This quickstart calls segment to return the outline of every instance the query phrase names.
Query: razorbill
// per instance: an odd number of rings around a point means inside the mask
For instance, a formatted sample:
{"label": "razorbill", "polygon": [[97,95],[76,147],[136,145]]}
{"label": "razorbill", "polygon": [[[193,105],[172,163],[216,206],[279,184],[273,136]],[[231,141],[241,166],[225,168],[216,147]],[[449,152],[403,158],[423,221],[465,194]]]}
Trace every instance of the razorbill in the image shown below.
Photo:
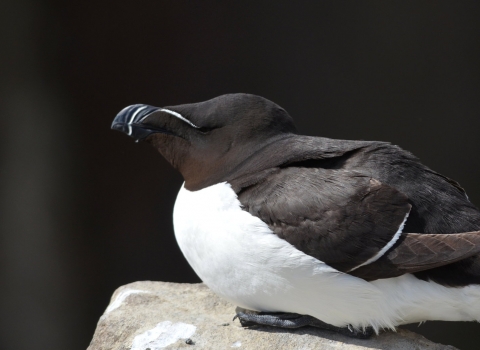
{"label": "razorbill", "polygon": [[152,145],[181,173],[185,181],[176,200],[173,217],[176,239],[186,259],[201,279],[217,294],[245,309],[262,311],[258,314],[241,313],[237,315],[243,324],[255,323],[295,328],[309,323],[354,336],[364,337],[383,328],[427,320],[476,321],[480,320],[480,212],[469,200],[463,188],[456,182],[426,167],[412,154],[386,142],[339,140],[299,135],[291,117],[283,108],[264,98],[248,94],[228,94],[204,102],[159,108],[140,104],[126,107],[114,119],[112,128],[126,133],[137,140],[144,140]]}

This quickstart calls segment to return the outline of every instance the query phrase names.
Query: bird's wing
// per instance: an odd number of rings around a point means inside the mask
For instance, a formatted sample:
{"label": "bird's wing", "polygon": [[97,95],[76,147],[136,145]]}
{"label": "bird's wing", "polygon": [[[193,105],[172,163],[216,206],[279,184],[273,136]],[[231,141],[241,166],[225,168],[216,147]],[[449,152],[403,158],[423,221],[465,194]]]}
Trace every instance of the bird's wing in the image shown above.
{"label": "bird's wing", "polygon": [[480,235],[470,234],[437,235],[427,234],[403,234],[402,230],[411,207],[407,197],[399,191],[372,178],[352,171],[315,168],[300,168],[290,167],[271,169],[260,176],[254,176],[249,179],[243,179],[244,185],[238,181],[233,184],[233,188],[237,190],[239,199],[245,210],[258,217],[269,226],[277,236],[287,241],[301,251],[322,261],[336,269],[368,280],[393,277],[410,272],[416,272],[444,265],[466,258],[480,251]]}
{"label": "bird's wing", "polygon": [[480,249],[480,232],[472,232],[452,234],[417,234],[411,233],[401,234],[397,243],[385,254],[373,263],[359,267],[359,268],[349,272],[352,275],[368,280],[372,280],[395,277],[407,273],[413,273],[427,270],[453,263],[479,253]]}

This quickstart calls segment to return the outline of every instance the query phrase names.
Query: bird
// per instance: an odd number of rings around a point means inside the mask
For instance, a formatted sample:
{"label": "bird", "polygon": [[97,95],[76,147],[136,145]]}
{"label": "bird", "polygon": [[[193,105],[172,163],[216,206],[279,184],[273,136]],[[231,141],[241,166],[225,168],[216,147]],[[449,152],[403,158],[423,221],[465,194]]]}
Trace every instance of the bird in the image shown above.
{"label": "bird", "polygon": [[184,182],[179,191],[173,210],[174,231],[177,242],[185,258],[199,277],[213,292],[238,306],[236,317],[244,326],[263,325],[291,328],[311,325],[359,338],[365,338],[400,325],[431,320],[458,321],[480,321],[480,212],[457,182],[425,166],[411,153],[389,142],[346,140],[301,135],[287,111],[268,99],[253,94],[235,93],[223,95],[203,102],[163,107],[140,104],[128,106],[119,112],[112,123],[112,128],[153,146],[183,176]]}

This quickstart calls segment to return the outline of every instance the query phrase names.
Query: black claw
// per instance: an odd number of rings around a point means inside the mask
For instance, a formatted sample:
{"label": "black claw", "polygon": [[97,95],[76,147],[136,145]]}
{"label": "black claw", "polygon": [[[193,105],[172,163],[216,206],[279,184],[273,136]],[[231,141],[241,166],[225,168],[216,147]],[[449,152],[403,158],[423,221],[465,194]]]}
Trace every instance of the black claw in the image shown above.
{"label": "black claw", "polygon": [[258,325],[262,324],[263,325],[265,324],[258,322],[257,318],[254,316],[258,316],[255,314],[247,314],[242,312],[238,312],[233,319],[233,321],[238,318],[242,327],[249,327]]}

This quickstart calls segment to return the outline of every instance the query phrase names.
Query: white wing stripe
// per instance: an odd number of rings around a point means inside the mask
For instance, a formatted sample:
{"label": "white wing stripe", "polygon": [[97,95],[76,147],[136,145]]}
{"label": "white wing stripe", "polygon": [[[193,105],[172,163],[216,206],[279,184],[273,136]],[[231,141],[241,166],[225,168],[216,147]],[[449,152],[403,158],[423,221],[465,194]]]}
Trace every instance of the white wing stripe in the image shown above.
{"label": "white wing stripe", "polygon": [[377,260],[381,257],[396,243],[400,236],[402,232],[409,215],[409,213],[407,213],[401,225],[400,225],[398,230],[391,240],[375,255],[374,256],[363,263],[355,267],[348,271],[349,272],[350,272],[357,269],[362,266],[369,264],[376,261]]}

